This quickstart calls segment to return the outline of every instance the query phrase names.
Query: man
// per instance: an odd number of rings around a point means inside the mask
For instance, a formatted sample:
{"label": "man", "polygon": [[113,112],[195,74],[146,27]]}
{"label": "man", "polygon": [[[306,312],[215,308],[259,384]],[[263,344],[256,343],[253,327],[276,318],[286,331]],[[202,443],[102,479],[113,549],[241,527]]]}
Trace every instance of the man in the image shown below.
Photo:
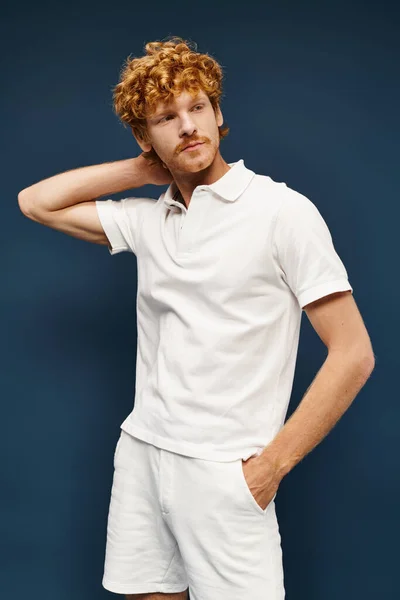
{"label": "man", "polygon": [[[281,479],[326,436],[354,399],[374,368],[374,357],[370,340],[355,302],[345,267],[335,250],[328,227],[314,204],[301,194],[245,167],[243,159],[227,164],[219,151],[223,118],[217,99],[221,93],[218,64],[193,51],[180,40],[146,45],[146,58],[129,62],[114,93],[116,110],[129,125],[143,153],[139,157],[62,173],[21,191],[18,204],[29,218],[79,238],[107,246],[111,255],[127,250],[137,255],[138,275],[137,323],[138,345],[134,410],[123,422],[114,457],[114,475],[109,514],[103,587],[132,599],[183,599],[202,600],[283,600],[285,594],[280,537],[274,501]],[[327,358],[293,416],[284,424],[292,387],[303,309],[328,350]],[[120,201],[92,199],[147,184],[171,184],[157,200],[133,196]]]}

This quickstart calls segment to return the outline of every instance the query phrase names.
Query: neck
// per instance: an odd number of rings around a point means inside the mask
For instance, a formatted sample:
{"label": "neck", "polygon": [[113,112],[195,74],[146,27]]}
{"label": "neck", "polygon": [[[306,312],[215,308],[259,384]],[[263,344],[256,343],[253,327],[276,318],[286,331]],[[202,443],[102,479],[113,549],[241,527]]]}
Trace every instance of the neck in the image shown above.
{"label": "neck", "polygon": [[213,162],[206,169],[193,173],[183,173],[173,174],[175,183],[180,193],[178,200],[185,204],[186,208],[188,208],[194,189],[201,185],[210,185],[220,179],[225,173],[229,171],[231,167],[223,159],[219,152],[218,152]]}

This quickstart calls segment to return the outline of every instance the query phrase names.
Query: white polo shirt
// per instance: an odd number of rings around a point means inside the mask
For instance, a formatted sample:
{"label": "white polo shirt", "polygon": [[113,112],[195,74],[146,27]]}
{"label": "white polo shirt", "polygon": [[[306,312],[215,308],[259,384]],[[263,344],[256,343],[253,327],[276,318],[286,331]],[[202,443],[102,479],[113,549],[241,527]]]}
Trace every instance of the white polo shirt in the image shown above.
{"label": "white polo shirt", "polygon": [[284,424],[292,389],[303,306],[333,292],[351,290],[345,266],[335,250],[330,232],[318,209],[308,198],[279,182],[248,169],[241,158],[215,183],[195,187],[188,209],[178,198],[179,192],[174,181],[158,199],[131,197],[118,200],[96,200],[99,217],[110,244],[110,255],[129,250],[136,255],[138,275],[137,313],[138,338],[134,408],[120,426],[126,432],[163,449],[208,460],[229,461],[257,454],[273,439]]}

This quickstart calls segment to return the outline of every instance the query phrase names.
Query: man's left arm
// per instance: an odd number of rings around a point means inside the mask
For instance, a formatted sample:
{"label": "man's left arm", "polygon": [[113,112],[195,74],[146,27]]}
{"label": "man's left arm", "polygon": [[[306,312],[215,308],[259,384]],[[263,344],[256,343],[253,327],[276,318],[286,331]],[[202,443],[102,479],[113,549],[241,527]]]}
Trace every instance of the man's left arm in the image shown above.
{"label": "man's left arm", "polygon": [[348,408],[369,377],[375,366],[375,359],[370,339],[361,316],[351,292],[347,291],[328,295],[305,306],[304,309],[313,327],[327,348],[329,354],[297,408],[273,440],[266,447],[259,457],[259,466],[264,465],[272,498],[281,479],[311,451],[330,431]]}

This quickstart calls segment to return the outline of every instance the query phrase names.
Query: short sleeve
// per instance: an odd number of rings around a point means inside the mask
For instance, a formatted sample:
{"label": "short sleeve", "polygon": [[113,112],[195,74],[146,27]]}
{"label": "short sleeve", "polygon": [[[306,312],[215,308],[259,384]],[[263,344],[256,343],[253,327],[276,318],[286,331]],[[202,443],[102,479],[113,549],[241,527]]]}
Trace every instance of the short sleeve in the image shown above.
{"label": "short sleeve", "polygon": [[350,290],[353,294],[353,289],[349,282],[346,269],[335,249],[331,234],[325,221],[316,206],[305,196],[289,188],[288,193],[282,200],[282,204],[277,213],[273,235],[273,249],[274,257],[283,273],[283,278],[296,297],[301,308],[313,301],[335,292]]}
{"label": "short sleeve", "polygon": [[137,255],[138,249],[140,227],[145,214],[154,206],[156,200],[149,198],[139,198],[134,197],[117,200],[96,200],[95,202],[99,218],[105,233],[109,241],[108,251],[112,255],[125,251],[131,252]]}

